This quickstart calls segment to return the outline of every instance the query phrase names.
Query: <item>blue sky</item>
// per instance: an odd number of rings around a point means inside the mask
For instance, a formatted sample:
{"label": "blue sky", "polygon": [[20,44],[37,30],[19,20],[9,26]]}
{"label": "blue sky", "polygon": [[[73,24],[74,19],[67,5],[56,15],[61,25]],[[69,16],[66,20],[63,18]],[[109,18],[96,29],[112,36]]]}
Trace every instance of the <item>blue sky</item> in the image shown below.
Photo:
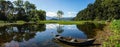
{"label": "blue sky", "polygon": [[[94,3],[95,0],[28,0],[29,1],[34,4],[35,4],[38,10],[41,9],[46,11],[48,13],[46,15],[50,17],[56,17],[56,12],[59,10],[63,11],[64,13],[63,17],[75,17],[78,12],[83,9],[86,8],[89,3]],[[25,0],[23,0],[25,1],[27,0]],[[13,1],[14,0],[12,0],[12,1]]]}

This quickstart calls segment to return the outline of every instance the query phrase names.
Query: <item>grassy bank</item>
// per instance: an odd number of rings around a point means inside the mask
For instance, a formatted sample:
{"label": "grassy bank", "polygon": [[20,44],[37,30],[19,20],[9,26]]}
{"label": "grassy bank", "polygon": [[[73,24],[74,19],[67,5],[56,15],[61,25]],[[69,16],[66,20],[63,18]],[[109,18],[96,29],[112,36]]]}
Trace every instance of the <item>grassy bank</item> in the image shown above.
{"label": "grassy bank", "polygon": [[104,21],[60,21],[52,20],[48,20],[46,21],[38,21],[38,23],[52,23],[65,24],[82,24],[86,22],[91,22],[96,23],[100,23],[104,24],[106,22]]}
{"label": "grassy bank", "polygon": [[2,21],[0,21],[0,26],[8,25],[15,24],[23,24],[27,22],[22,21],[18,21],[15,23],[9,23]]}
{"label": "grassy bank", "polygon": [[[86,22],[99,23],[104,24],[106,22],[104,21],[61,21],[51,20],[48,20],[44,21],[37,21],[37,24],[47,24],[51,23],[64,24],[82,24]],[[19,21],[18,21],[15,23],[9,23],[2,21],[0,21],[0,26],[8,25],[13,24],[18,24],[31,23],[36,23],[32,21],[29,22]]]}
{"label": "grassy bank", "polygon": [[112,33],[108,40],[105,42],[104,43],[103,47],[120,47],[120,20],[115,20],[113,21],[112,21],[110,25],[109,25],[111,29],[111,33]]}

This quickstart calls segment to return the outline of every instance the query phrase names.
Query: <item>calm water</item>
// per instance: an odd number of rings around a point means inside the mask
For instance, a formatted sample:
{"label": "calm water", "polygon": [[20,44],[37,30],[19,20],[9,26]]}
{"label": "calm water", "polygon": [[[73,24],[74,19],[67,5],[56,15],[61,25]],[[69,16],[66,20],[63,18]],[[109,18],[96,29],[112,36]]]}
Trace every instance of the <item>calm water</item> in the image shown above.
{"label": "calm water", "polygon": [[[1,27],[0,28],[0,46],[3,47],[67,47],[67,45],[62,44],[58,43],[53,40],[55,34],[59,34],[63,36],[67,36],[66,37],[70,36],[74,38],[83,38],[81,39],[93,38],[95,35],[97,33],[91,30],[92,29],[95,27],[87,26],[88,25],[90,24],[86,24],[86,27],[85,25],[73,25],[75,24],[71,25],[67,25],[51,24],[25,24],[23,25],[9,25]],[[88,32],[90,31],[93,33]]]}

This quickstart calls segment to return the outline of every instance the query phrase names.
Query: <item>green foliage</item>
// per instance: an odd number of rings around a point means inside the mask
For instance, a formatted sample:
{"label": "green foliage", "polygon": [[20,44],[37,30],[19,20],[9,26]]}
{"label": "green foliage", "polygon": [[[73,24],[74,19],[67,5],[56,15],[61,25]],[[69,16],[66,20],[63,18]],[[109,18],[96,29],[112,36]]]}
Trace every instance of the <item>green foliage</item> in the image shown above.
{"label": "green foliage", "polygon": [[60,17],[61,19],[63,14],[64,16],[64,13],[63,12],[59,10],[57,13],[59,19],[60,21]]}
{"label": "green foliage", "polygon": [[119,17],[120,13],[120,0],[96,0],[95,3],[91,4],[89,4],[87,8],[79,12],[76,17],[75,20],[107,20],[120,19],[120,15]]}
{"label": "green foliage", "polygon": [[120,32],[120,20],[115,20],[111,23],[111,27],[112,29]]}
{"label": "green foliage", "polygon": [[3,21],[7,20],[8,17],[6,16],[9,15],[13,8],[13,4],[9,1],[7,1],[1,0],[0,3],[0,20],[5,20]]}
{"label": "green foliage", "polygon": [[[32,21],[33,20],[33,21],[37,21],[37,20],[46,20],[46,12],[42,10],[36,10],[36,6],[28,1],[25,1],[25,2],[23,0],[17,0],[12,2],[11,1],[2,0],[0,1],[0,20],[3,20],[3,21],[13,22],[18,20],[26,21],[26,22]],[[14,4],[14,5],[13,5]],[[34,20],[33,19],[34,19]]]}
{"label": "green foliage", "polygon": [[120,41],[119,43],[120,37],[119,38],[120,34],[120,20],[114,20],[113,22],[112,20],[110,27],[112,30],[113,31],[111,36],[109,38],[108,42],[104,42],[104,45],[102,46],[107,47],[120,47]]}
{"label": "green foliage", "polygon": [[39,19],[42,20],[46,20],[46,12],[42,10],[38,10],[37,12],[36,10],[36,14],[37,14]]}

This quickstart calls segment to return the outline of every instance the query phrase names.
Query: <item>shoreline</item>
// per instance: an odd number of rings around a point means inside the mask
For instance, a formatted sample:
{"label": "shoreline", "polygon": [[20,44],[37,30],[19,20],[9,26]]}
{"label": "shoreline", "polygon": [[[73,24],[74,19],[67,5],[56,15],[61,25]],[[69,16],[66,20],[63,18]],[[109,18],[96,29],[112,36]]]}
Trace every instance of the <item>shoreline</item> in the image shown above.
{"label": "shoreline", "polygon": [[104,46],[104,42],[107,42],[112,33],[111,34],[110,26],[109,28],[110,24],[106,24],[106,26],[102,29],[104,30],[95,30],[97,31],[97,35],[94,37],[97,38],[95,42],[93,43],[97,44],[101,44],[98,46],[93,46],[96,47],[103,47]]}

